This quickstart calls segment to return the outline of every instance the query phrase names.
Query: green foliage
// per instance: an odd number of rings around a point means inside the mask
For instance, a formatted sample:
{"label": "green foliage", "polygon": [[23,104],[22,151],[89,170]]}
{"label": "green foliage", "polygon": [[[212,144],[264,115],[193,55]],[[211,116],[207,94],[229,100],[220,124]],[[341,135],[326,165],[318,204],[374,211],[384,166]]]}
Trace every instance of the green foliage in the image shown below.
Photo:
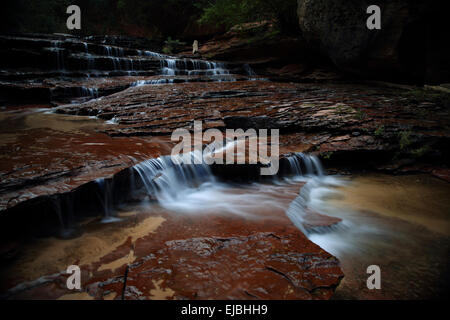
{"label": "green foliage", "polygon": [[382,125],[378,127],[377,127],[375,131],[374,130],[374,135],[377,137],[382,137],[384,135],[385,131],[385,127]]}
{"label": "green foliage", "polygon": [[433,150],[431,144],[424,144],[419,147],[413,145],[418,143],[417,139],[414,139],[412,131],[410,129],[399,132],[398,136],[399,140],[399,150],[396,154],[396,158],[400,157],[402,154],[407,156],[411,156],[415,158],[422,158]]}
{"label": "green foliage", "polygon": [[400,151],[401,150],[405,150],[413,143],[411,137],[411,131],[409,130],[405,130],[407,131],[402,131],[398,134],[399,138]]}
{"label": "green foliage", "polygon": [[415,89],[417,90],[412,90],[402,93],[403,98],[404,97],[411,103],[431,102],[437,104],[435,105],[441,106],[446,108],[450,108],[450,94],[448,93],[431,90],[419,89]]}
{"label": "green foliage", "polygon": [[331,159],[332,156],[334,152],[332,151],[328,151],[330,152],[325,152],[322,154],[321,155],[324,160],[328,160]]}
{"label": "green foliage", "polygon": [[296,12],[297,8],[297,0],[215,0],[213,1],[198,1],[196,5],[199,9],[203,10],[203,14],[199,20],[200,24],[213,24],[219,26],[223,26],[230,28],[236,25],[249,22],[260,22],[266,20],[275,21],[283,32],[296,32],[298,29],[298,24]]}
{"label": "green foliage", "polygon": [[171,54],[178,50],[182,47],[186,45],[186,43],[181,41],[177,39],[173,39],[170,37],[168,37],[163,48],[163,53],[167,54]]}
{"label": "green foliage", "polygon": [[117,3],[116,7],[118,10],[122,10],[126,8],[127,3],[126,0],[118,0]]}
{"label": "green foliage", "polygon": [[361,110],[363,109],[358,109],[356,113],[355,114],[355,118],[358,120],[363,120],[366,116],[366,114]]}
{"label": "green foliage", "polygon": [[3,1],[0,20],[2,32],[33,32],[52,33],[57,32],[74,33],[66,28],[66,20],[68,16],[65,11],[70,4],[78,5],[81,9],[82,29],[76,32],[87,35],[96,34],[108,34],[141,35],[146,34],[150,37],[161,33],[164,37],[171,36],[179,36],[190,22],[199,18],[202,11],[195,7],[193,0],[58,0],[16,0],[12,1]]}
{"label": "green foliage", "polygon": [[75,33],[88,34],[108,34],[143,35],[169,37],[181,37],[186,28],[194,22],[200,20],[210,26],[217,25],[231,27],[238,24],[249,22],[259,22],[265,20],[275,21],[283,32],[298,33],[298,24],[296,12],[297,0],[151,0],[15,0],[13,1],[3,1],[0,13],[0,31],[8,33],[13,32],[34,32],[51,33],[55,32],[74,33],[66,29],[66,10],[69,5],[74,4],[80,6],[82,18],[82,29]]}
{"label": "green foliage", "polygon": [[350,106],[342,104],[338,104],[335,108],[336,113],[339,115],[343,115],[355,112],[355,110]]}
{"label": "green foliage", "polygon": [[427,145],[425,145],[417,149],[412,150],[411,153],[415,158],[420,158],[422,157],[431,151],[433,151],[432,150],[431,146]]}
{"label": "green foliage", "polygon": [[41,1],[23,0],[17,0],[13,1],[2,1],[2,6],[0,19],[1,27],[1,31],[11,32],[9,31],[26,32],[43,32],[47,33],[54,32],[67,32],[66,22],[67,16],[66,11],[67,7],[72,4],[70,0],[45,0]]}
{"label": "green foliage", "polygon": [[280,30],[276,28],[268,30],[266,32],[257,34],[247,40],[247,43],[250,44],[258,43],[264,41],[266,41],[274,39],[280,34]]}

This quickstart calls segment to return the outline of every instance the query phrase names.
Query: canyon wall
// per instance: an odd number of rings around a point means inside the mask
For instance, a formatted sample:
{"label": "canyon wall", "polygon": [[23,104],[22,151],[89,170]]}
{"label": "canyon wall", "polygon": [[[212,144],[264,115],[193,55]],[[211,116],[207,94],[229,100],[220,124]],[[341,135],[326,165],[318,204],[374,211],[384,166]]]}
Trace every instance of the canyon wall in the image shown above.
{"label": "canyon wall", "polygon": [[[443,1],[405,0],[396,0],[392,1],[382,0],[375,1],[361,0],[298,0],[298,15],[300,27],[303,35],[314,49],[329,57],[343,71],[367,77],[389,80],[398,80],[419,83],[439,83],[448,82],[450,73],[448,62],[449,50],[444,47],[447,35],[444,31],[446,22],[445,12],[443,8]],[[367,8],[374,3],[381,8],[381,30],[369,30],[365,24],[370,15],[366,13]]]}

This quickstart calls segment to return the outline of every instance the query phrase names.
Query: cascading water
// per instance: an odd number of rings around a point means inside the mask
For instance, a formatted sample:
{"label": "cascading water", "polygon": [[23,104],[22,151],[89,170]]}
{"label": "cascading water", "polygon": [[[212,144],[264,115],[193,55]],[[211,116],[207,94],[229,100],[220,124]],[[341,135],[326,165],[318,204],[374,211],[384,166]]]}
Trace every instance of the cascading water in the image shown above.
{"label": "cascading water", "polygon": [[[44,51],[48,52],[53,62],[52,76],[56,75],[54,87],[48,89],[56,94],[49,95],[52,100],[58,103],[65,102],[77,103],[84,102],[90,97],[97,98],[101,95],[112,93],[131,87],[188,82],[199,82],[248,80],[247,76],[255,76],[254,71],[247,65],[228,64],[220,62],[170,56],[146,50],[140,50],[132,48],[124,48],[114,45],[90,41],[94,38],[74,39],[40,39]],[[34,79],[36,73],[30,72],[28,76],[37,83],[43,80]],[[30,41],[20,37],[19,41]],[[263,80],[258,77],[251,80]],[[95,87],[101,87],[101,90],[96,90]],[[132,80],[135,76],[140,78]],[[74,87],[73,82],[78,82]]]}
{"label": "cascading water", "polygon": [[144,50],[146,51],[138,50],[137,51],[139,56],[148,56],[156,58],[161,58],[166,56],[163,55],[155,52]]}
{"label": "cascading water", "polygon": [[112,181],[105,179],[101,178],[96,180],[96,182],[99,187],[99,191],[98,196],[99,194],[100,201],[104,210],[104,215],[102,221],[103,223],[107,223],[119,221],[120,219],[114,217],[113,206],[112,192],[113,188]]}
{"label": "cascading water", "polygon": [[247,74],[247,75],[251,76],[255,76],[257,75],[254,71],[250,66],[249,64],[244,64],[244,66],[243,67]]}
{"label": "cascading water", "polygon": [[[280,204],[273,189],[281,187],[258,184],[252,184],[252,188],[264,190],[264,192],[256,194],[231,193],[232,187],[217,180],[207,164],[182,164],[177,157],[176,159],[166,156],[155,159],[151,159],[134,166],[134,170],[144,189],[146,194],[155,199],[160,206],[173,211],[190,213],[209,212],[215,212],[219,211],[242,215],[247,215],[262,203],[285,210],[289,209]],[[319,160],[314,156],[300,153],[288,158],[289,166],[288,174],[284,179],[284,184],[292,184],[311,179],[319,178],[324,174]],[[190,158],[201,159],[202,154],[189,153]],[[210,154],[215,153],[214,148],[206,148]],[[302,212],[296,212],[295,216],[302,217]],[[291,215],[294,212],[292,208]]]}
{"label": "cascading water", "polygon": [[161,60],[162,70],[161,70],[163,75],[166,75],[171,76],[176,75],[176,71],[178,70],[176,66],[176,59],[164,59],[166,60]]}
{"label": "cascading water", "polygon": [[151,85],[162,84],[166,84],[173,83],[173,79],[153,79],[149,80],[139,80],[133,83],[132,83],[131,87],[137,87],[145,85]]}
{"label": "cascading water", "polygon": [[61,71],[65,69],[64,58],[63,53],[62,42],[60,41],[52,41],[52,50],[55,52],[56,56],[56,60],[57,70],[59,70]]}
{"label": "cascading water", "polygon": [[[149,195],[154,195],[160,203],[176,201],[178,193],[195,188],[206,182],[214,182],[215,179],[208,165],[204,164],[191,164],[176,163],[177,160],[170,156],[164,156],[158,158],[145,161],[135,166],[134,168],[138,174],[146,190]],[[193,151],[190,155],[193,163],[195,158],[202,157]]]}
{"label": "cascading water", "polygon": [[[302,187],[298,196],[290,205],[286,213],[293,223],[307,236],[309,236],[314,233],[322,232],[326,232],[329,227],[309,229],[305,229],[305,219],[308,208],[311,209],[312,204],[318,197],[322,196],[321,191],[331,186],[337,186],[342,185],[342,181],[332,176],[326,176],[319,159],[315,156],[302,153],[297,153],[287,158],[292,176],[292,177],[286,179],[292,179],[295,181],[303,181],[307,183]],[[335,225],[329,228],[335,228]]]}
{"label": "cascading water", "polygon": [[199,76],[203,75],[208,76],[226,75],[230,75],[230,71],[226,67],[224,63],[217,62],[213,62],[191,59],[182,59],[168,58],[161,61],[161,70],[163,75],[172,76],[178,75]]}
{"label": "cascading water", "polygon": [[83,87],[79,89],[82,91],[81,92],[80,96],[84,97],[88,97],[97,98],[98,96],[98,88],[90,88]]}

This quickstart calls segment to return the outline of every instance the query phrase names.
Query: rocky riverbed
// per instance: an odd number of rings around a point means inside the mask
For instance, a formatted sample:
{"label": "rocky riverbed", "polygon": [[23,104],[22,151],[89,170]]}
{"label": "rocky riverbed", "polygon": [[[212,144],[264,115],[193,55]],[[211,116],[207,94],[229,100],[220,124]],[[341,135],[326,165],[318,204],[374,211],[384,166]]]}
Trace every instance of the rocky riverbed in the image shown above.
{"label": "rocky riverbed", "polygon": [[[1,257],[1,297],[7,299],[37,298],[59,299],[330,299],[336,290],[339,298],[401,298],[404,293],[396,284],[394,292],[356,294],[354,290],[364,285],[359,265],[371,261],[355,259],[354,253],[335,251],[316,236],[354,220],[308,202],[299,202],[318,180],[317,188],[341,185],[340,177],[326,178],[320,160],[329,174],[349,175],[368,170],[392,174],[421,173],[440,179],[445,186],[449,182],[448,155],[449,129],[448,94],[420,88],[382,83],[317,78],[307,83],[294,82],[291,73],[283,79],[257,75],[246,62],[210,61],[185,55],[169,56],[150,51],[104,44],[88,39],[29,35],[21,37],[1,36],[0,40],[15,50],[1,50],[2,57],[17,62],[2,66],[1,83],[0,138],[0,215],[2,232]],[[258,174],[259,165],[195,167],[181,168],[169,166],[164,160],[176,143],[169,138],[175,129],[193,130],[194,120],[203,122],[203,129],[280,129],[280,174],[275,179],[261,180]],[[82,272],[82,291],[74,293],[66,288],[66,267],[73,264],[80,265]],[[413,240],[424,246],[436,240],[448,249],[448,233]],[[435,278],[445,272],[445,264],[437,258]],[[421,218],[407,221],[436,232]],[[421,276],[422,266],[410,269],[416,278]],[[358,212],[368,209],[382,214],[386,209],[362,207]],[[408,233],[415,228],[399,222],[401,229]],[[391,276],[387,283],[395,282],[395,273],[388,264]],[[389,225],[388,218],[377,225]],[[381,253],[382,241],[374,256]]]}

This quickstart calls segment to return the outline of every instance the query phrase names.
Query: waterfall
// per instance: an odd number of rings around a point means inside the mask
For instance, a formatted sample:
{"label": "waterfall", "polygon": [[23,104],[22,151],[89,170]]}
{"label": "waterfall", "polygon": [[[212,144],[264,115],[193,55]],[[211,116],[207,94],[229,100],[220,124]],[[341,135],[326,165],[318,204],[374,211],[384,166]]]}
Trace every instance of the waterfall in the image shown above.
{"label": "waterfall", "polygon": [[119,221],[119,218],[114,217],[113,208],[113,200],[112,196],[113,196],[112,192],[113,188],[112,181],[102,178],[100,178],[95,180],[95,181],[99,187],[99,193],[98,193],[104,212],[104,216],[102,220],[103,223],[107,223]]}
{"label": "waterfall", "polygon": [[57,70],[63,70],[65,69],[63,51],[64,49],[61,47],[62,43],[61,41],[56,41],[56,40],[51,42],[53,47],[52,48],[56,55],[56,60]]}
{"label": "waterfall", "polygon": [[173,79],[152,79],[150,80],[139,80],[132,83],[131,87],[137,87],[145,85],[166,84],[173,83]]}
{"label": "waterfall", "polygon": [[320,161],[316,156],[302,153],[299,152],[287,158],[289,165],[288,171],[290,175],[297,177],[301,177],[316,176],[320,177],[324,176],[324,170]]}
{"label": "waterfall", "polygon": [[[295,200],[290,205],[286,213],[295,226],[301,230],[308,237],[315,233],[328,232],[330,228],[336,228],[335,225],[328,227],[317,227],[306,229],[305,226],[307,211],[311,209],[317,201],[322,201],[321,198],[324,193],[328,192],[330,186],[335,186],[342,185],[342,181],[339,180],[332,176],[327,176],[323,168],[319,159],[315,156],[302,153],[296,153],[292,156],[287,158],[289,165],[289,174],[293,176],[295,180],[305,181],[306,183],[301,189],[299,194]],[[342,227],[340,222],[338,228]]]}
{"label": "waterfall", "polygon": [[[170,156],[164,156],[154,159],[149,159],[134,166],[134,170],[138,173],[148,195],[155,196],[159,203],[176,200],[178,193],[182,192],[188,189],[196,188],[203,183],[208,182],[214,182],[215,180],[210,168],[207,164],[185,164],[180,162],[181,158],[176,159]],[[197,157],[203,156],[192,151],[189,155],[193,160]]]}
{"label": "waterfall", "polygon": [[176,67],[176,59],[163,59],[165,60],[161,60],[162,72],[163,75],[173,76],[176,75],[177,68]]}
{"label": "waterfall", "polygon": [[158,53],[150,51],[145,50],[147,51],[138,50],[138,55],[143,56],[148,56],[156,58],[161,58],[165,56]]}
{"label": "waterfall", "polygon": [[248,76],[255,76],[257,75],[252,68],[251,68],[249,64],[244,64],[243,67]]}
{"label": "waterfall", "polygon": [[81,90],[81,96],[84,97],[92,97],[97,98],[98,96],[98,88],[90,88],[82,87]]}
{"label": "waterfall", "polygon": [[191,59],[183,59],[167,58],[162,60],[161,61],[161,70],[163,75],[171,76],[178,75],[199,76],[203,75],[206,76],[231,75],[225,64],[220,62],[213,62]]}

